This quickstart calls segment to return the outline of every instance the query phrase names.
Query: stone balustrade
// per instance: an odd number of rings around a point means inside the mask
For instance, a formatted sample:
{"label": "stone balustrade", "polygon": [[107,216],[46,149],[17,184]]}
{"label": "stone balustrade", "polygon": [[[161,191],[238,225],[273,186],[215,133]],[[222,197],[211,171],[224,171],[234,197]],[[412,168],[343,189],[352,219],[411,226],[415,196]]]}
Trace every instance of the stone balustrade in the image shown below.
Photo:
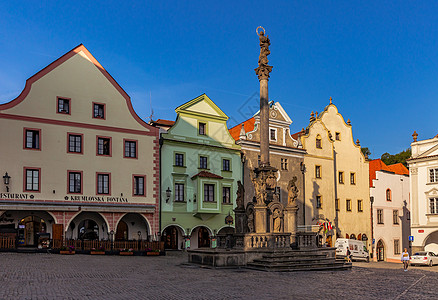
{"label": "stone balustrade", "polygon": [[290,233],[253,233],[249,234],[245,234],[243,243],[245,249],[255,249],[266,248],[264,249],[289,248],[290,246]]}

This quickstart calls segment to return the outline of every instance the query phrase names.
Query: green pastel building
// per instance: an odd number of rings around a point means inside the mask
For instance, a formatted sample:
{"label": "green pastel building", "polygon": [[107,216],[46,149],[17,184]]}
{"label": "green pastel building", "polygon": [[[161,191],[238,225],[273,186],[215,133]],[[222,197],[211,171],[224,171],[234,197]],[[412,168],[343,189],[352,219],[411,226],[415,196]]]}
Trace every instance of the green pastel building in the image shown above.
{"label": "green pastel building", "polygon": [[234,214],[237,186],[237,181],[242,179],[240,148],[230,134],[226,124],[228,116],[214,104],[212,100],[204,94],[176,108],[177,118],[174,125],[165,133],[161,133],[161,231],[162,237],[168,249],[180,249],[188,247],[192,249],[204,247],[215,247],[216,236],[233,230],[234,224],[229,216],[234,218]]}

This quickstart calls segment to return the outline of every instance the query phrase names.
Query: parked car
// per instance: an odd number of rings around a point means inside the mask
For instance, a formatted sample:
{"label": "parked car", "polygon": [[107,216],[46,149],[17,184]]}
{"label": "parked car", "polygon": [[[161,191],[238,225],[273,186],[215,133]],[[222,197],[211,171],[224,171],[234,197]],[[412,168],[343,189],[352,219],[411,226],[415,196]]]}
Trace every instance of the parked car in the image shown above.
{"label": "parked car", "polygon": [[364,260],[369,263],[369,254],[364,243],[361,241],[350,239],[338,238],[340,239],[337,239],[335,244],[336,250],[336,256],[339,257],[346,257],[347,247],[349,248],[352,256],[352,260]]}
{"label": "parked car", "polygon": [[422,252],[417,252],[411,256],[410,263],[412,265],[424,265],[433,266],[434,264],[438,264],[438,257],[435,253],[428,251],[420,251]]}

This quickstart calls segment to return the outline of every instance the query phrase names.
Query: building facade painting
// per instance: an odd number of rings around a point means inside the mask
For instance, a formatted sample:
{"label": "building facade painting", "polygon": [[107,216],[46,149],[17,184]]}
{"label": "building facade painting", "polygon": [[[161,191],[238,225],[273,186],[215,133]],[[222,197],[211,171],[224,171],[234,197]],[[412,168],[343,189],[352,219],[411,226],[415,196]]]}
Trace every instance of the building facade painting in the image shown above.
{"label": "building facade painting", "polygon": [[413,237],[412,248],[413,252],[425,250],[438,253],[438,135],[433,138],[424,140],[417,141],[418,134],[414,132],[414,141],[411,145],[412,157],[407,161],[410,174],[411,212],[411,233]]}
{"label": "building facade painting", "polygon": [[123,240],[152,239],[159,231],[158,195],[159,191],[159,141],[158,130],[142,121],[133,109],[130,98],[126,93],[84,46],[80,45],[67,53],[28,79],[22,93],[15,99],[0,106],[0,138],[9,142],[0,144],[1,160],[0,172],[10,177],[7,184],[2,185],[0,189],[0,233],[19,234],[18,245],[37,246],[39,235],[48,234],[51,239],[118,239]]}
{"label": "building facade painting", "polygon": [[216,236],[233,230],[233,219],[238,180],[241,180],[241,169],[240,146],[236,145],[227,128],[226,122],[229,118],[204,94],[176,108],[177,118],[174,125],[167,132],[161,134],[161,233],[167,249],[172,249],[213,247]]}

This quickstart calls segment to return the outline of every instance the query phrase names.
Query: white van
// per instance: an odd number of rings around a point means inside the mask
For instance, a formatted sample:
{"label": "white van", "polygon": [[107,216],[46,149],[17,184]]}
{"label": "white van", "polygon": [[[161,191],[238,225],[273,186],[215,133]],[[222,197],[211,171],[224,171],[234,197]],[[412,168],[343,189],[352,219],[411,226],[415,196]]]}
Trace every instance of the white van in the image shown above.
{"label": "white van", "polygon": [[349,248],[352,256],[352,260],[364,260],[368,262],[369,262],[369,254],[364,243],[361,241],[350,239],[338,238],[340,239],[337,239],[335,244],[336,250],[336,256],[339,257],[345,257],[347,252],[347,247]]}

